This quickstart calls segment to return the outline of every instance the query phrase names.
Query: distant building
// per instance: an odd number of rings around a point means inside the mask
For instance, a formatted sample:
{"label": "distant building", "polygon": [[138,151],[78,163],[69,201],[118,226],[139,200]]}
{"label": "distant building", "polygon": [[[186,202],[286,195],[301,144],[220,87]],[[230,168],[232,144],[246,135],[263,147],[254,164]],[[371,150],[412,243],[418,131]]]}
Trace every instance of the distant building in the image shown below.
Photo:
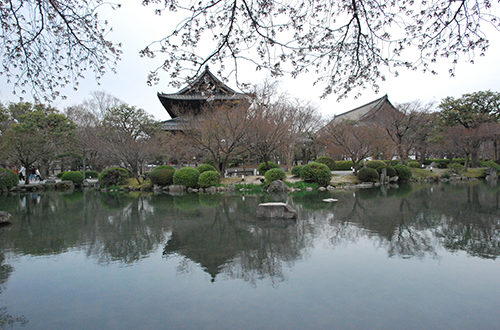
{"label": "distant building", "polygon": [[359,107],[335,116],[328,125],[341,123],[343,121],[354,121],[361,125],[377,124],[381,126],[385,126],[390,118],[394,118],[394,114],[400,113],[392,104],[389,100],[387,94],[382,97]]}
{"label": "distant building", "polygon": [[246,94],[237,92],[226,85],[211,73],[207,65],[204,71],[187,86],[175,93],[170,94],[162,93],[158,93],[158,98],[172,119],[163,122],[163,129],[167,131],[178,131],[182,130],[188,118],[198,115],[202,112],[204,106],[211,102],[239,102],[249,98]]}

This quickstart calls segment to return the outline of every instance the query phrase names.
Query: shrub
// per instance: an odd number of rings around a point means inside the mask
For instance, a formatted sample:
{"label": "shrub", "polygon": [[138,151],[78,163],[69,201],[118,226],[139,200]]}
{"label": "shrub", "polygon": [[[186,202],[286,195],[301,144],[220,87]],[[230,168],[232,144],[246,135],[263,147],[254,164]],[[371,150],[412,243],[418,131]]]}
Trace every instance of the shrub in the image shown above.
{"label": "shrub", "polygon": [[408,180],[412,177],[412,173],[410,168],[404,165],[400,164],[397,165],[393,167],[396,171],[399,178],[399,180],[404,181]]}
{"label": "shrub", "polygon": [[166,165],[164,166],[160,166],[154,169],[149,175],[150,181],[151,179],[152,184],[161,186],[165,186],[169,185],[173,183],[173,177],[176,169],[171,166]]}
{"label": "shrub", "polygon": [[495,162],[496,161],[491,160],[484,162],[480,162],[481,166],[491,168],[496,169],[497,172],[500,172],[500,165]]}
{"label": "shrub", "polygon": [[464,166],[459,163],[453,162],[448,165],[448,167],[450,170],[452,172],[456,174],[461,174],[464,170]]}
{"label": "shrub", "polygon": [[209,164],[202,164],[196,168],[199,172],[200,174],[206,171],[217,171],[217,169],[213,166]]}
{"label": "shrub", "polygon": [[88,170],[86,171],[85,172],[85,178],[88,179],[93,179],[98,178],[99,174],[99,172],[94,170]]}
{"label": "shrub", "polygon": [[342,170],[351,170],[351,166],[352,168],[354,165],[352,161],[348,160],[343,160],[341,161],[335,161],[335,164],[334,169],[337,170],[341,171]]}
{"label": "shrub", "polygon": [[335,162],[331,157],[325,156],[321,156],[323,157],[318,157],[316,160],[316,162],[324,164],[332,171],[335,169]]}
{"label": "shrub", "polygon": [[211,187],[209,186],[214,186],[220,183],[220,174],[216,171],[203,171],[199,176],[198,183],[199,187],[204,188]]}
{"label": "shrub", "polygon": [[83,174],[82,172],[78,171],[67,171],[62,175],[61,180],[65,181],[67,180],[72,181],[75,186],[81,186],[82,183],[84,179]]}
{"label": "shrub", "polygon": [[65,171],[61,171],[63,172],[59,172],[56,176],[57,178],[62,179],[60,178],[64,175]]}
{"label": "shrub", "polygon": [[188,187],[194,188],[197,186],[200,173],[195,168],[189,167],[183,167],[175,172],[173,178],[173,183],[176,185],[182,185]]}
{"label": "shrub", "polygon": [[274,168],[267,171],[266,171],[265,175],[266,181],[270,183],[270,182],[278,180],[283,180],[286,178],[286,174],[285,173],[282,169],[278,168]]}
{"label": "shrub", "polygon": [[358,171],[357,175],[359,180],[363,182],[374,182],[378,181],[379,177],[379,174],[376,169],[369,167],[363,167]]}
{"label": "shrub", "polygon": [[292,167],[291,173],[292,175],[300,177],[300,173],[302,169],[303,166],[299,165]]}
{"label": "shrub", "polygon": [[117,167],[113,167],[104,170],[99,176],[99,181],[101,186],[104,187],[114,186],[119,185],[123,185],[127,183],[127,179],[130,178],[130,172],[123,168]]}
{"label": "shrub", "polygon": [[387,171],[387,175],[388,177],[392,177],[397,176],[397,173],[393,166],[387,166],[386,171]]}
{"label": "shrub", "polygon": [[408,167],[413,168],[420,168],[421,166],[420,162],[416,161],[408,161],[407,164]]}
{"label": "shrub", "polygon": [[390,160],[384,160],[384,162],[385,162],[387,166],[394,166],[400,163],[400,160],[396,159],[392,159]]}
{"label": "shrub", "polygon": [[157,169],[170,169],[175,171],[176,170],[175,167],[174,167],[170,165],[162,165],[155,167],[153,170],[153,171]]}
{"label": "shrub", "polygon": [[451,175],[449,171],[447,171],[441,175],[441,178],[444,179],[450,179]]}
{"label": "shrub", "polygon": [[325,186],[329,184],[331,179],[331,172],[329,168],[324,164],[313,162],[303,166],[301,172],[300,176],[304,181],[309,182],[315,182],[322,186]]}
{"label": "shrub", "polygon": [[8,190],[13,187],[18,185],[19,181],[18,176],[12,171],[8,169],[2,168],[0,168],[0,190]]}
{"label": "shrub", "polygon": [[365,163],[365,166],[373,169],[384,168],[387,166],[385,162],[381,160],[370,160]]}
{"label": "shrub", "polygon": [[269,161],[268,163],[264,162],[258,165],[258,171],[260,175],[265,175],[265,172],[272,168],[279,168],[279,165],[273,162]]}

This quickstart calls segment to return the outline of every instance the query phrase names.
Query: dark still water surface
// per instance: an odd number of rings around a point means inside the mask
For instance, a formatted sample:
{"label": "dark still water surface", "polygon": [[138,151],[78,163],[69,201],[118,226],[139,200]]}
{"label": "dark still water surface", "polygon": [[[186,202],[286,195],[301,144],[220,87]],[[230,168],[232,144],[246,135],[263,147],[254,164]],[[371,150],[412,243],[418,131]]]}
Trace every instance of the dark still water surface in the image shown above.
{"label": "dark still water surface", "polygon": [[[0,196],[0,208],[13,214],[14,225],[0,228],[0,326],[38,329],[395,329],[500,329],[500,187],[476,182],[470,184],[410,185],[388,190],[376,189],[327,193],[301,193],[287,197],[300,216],[297,221],[263,221],[255,218],[257,204],[270,198],[265,196],[171,195],[114,195],[95,192],[55,193]],[[331,204],[321,201],[328,197],[338,198],[339,202]]]}

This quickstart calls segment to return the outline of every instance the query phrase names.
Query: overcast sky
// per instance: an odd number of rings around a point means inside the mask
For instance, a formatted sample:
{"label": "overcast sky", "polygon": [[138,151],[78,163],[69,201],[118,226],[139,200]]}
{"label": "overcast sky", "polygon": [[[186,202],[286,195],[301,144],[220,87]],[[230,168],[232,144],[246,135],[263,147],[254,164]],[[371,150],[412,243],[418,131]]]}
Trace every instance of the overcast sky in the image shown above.
{"label": "overcast sky", "polygon": [[[444,64],[439,75],[424,74],[417,72],[401,71],[398,77],[386,74],[387,82],[380,82],[380,91],[377,95],[372,89],[361,90],[362,95],[356,99],[354,93],[349,97],[338,102],[335,94],[320,100],[323,88],[313,86],[314,76],[300,76],[296,79],[286,77],[280,78],[280,90],[294,97],[310,101],[317,106],[323,116],[329,118],[336,114],[344,112],[387,94],[392,103],[410,102],[417,99],[427,102],[438,102],[446,96],[459,97],[463,94],[483,90],[500,91],[500,33],[494,30],[488,35],[491,45],[485,57],[475,57],[475,65],[464,61],[458,64],[455,77],[451,78],[447,73],[449,66]],[[117,74],[108,73],[102,80],[100,87],[92,76],[87,77],[81,84],[78,91],[67,90],[63,93],[68,96],[68,100],[57,100],[52,104],[61,110],[67,106],[81,103],[92,91],[101,90],[119,98],[127,103],[144,109],[159,120],[170,119],[157,97],[157,92],[173,93],[178,90],[168,86],[168,75],[164,73],[160,75],[160,84],[150,87],[146,85],[147,74],[158,64],[158,60],[140,58],[137,52],[149,43],[160,38],[170,30],[176,18],[168,13],[162,16],[153,15],[153,7],[143,7],[139,1],[129,1],[120,8],[107,14],[113,29],[112,40],[122,42],[124,55],[117,68]],[[265,79],[265,75],[256,73],[251,66],[242,66],[239,79],[252,84],[259,84]],[[0,98],[1,102],[18,101],[11,93],[11,88],[1,81]],[[227,84],[236,90],[236,84],[233,78]],[[215,66],[212,71],[216,71]]]}

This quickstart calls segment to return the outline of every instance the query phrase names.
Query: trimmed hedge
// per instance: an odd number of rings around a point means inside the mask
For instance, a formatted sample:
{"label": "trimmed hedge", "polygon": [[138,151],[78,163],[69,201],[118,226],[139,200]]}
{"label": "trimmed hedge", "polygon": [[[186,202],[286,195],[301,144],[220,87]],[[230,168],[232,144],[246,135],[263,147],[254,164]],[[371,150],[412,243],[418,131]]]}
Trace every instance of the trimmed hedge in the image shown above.
{"label": "trimmed hedge", "polygon": [[220,183],[220,174],[216,171],[203,171],[199,176],[198,183],[199,187],[204,188],[211,187],[209,186],[214,186]]}
{"label": "trimmed hedge", "polygon": [[130,178],[130,172],[124,168],[118,167],[112,167],[104,170],[99,176],[99,182],[102,187],[106,187],[118,185],[123,185],[127,183],[127,179]]}
{"label": "trimmed hedge", "polygon": [[300,173],[302,169],[303,166],[301,165],[297,165],[292,168],[291,173],[292,175],[300,177]]}
{"label": "trimmed hedge", "polygon": [[408,161],[407,164],[408,167],[413,168],[421,168],[421,166],[420,162],[416,161]]}
{"label": "trimmed hedge", "polygon": [[279,165],[274,162],[270,161],[266,163],[264,162],[258,165],[258,171],[260,175],[265,175],[266,171],[267,171],[272,168],[279,168]]}
{"label": "trimmed hedge", "polygon": [[396,171],[400,181],[405,181],[409,180],[412,176],[412,173],[410,168],[404,165],[400,164],[396,165],[395,164],[394,168]]}
{"label": "trimmed hedge", "polygon": [[8,190],[15,186],[17,186],[19,182],[18,176],[12,171],[8,169],[2,168],[0,168],[0,190]]}
{"label": "trimmed hedge", "polygon": [[463,165],[459,163],[453,162],[448,165],[448,167],[452,172],[456,174],[460,174],[464,171],[464,167]]}
{"label": "trimmed hedge", "polygon": [[196,168],[199,172],[200,174],[205,172],[206,171],[216,171],[217,173],[217,169],[213,166],[209,164],[202,164]]}
{"label": "trimmed hedge", "polygon": [[315,162],[321,163],[326,165],[331,171],[335,169],[335,162],[331,157],[325,156],[320,156],[322,157],[318,157]]}
{"label": "trimmed hedge", "polygon": [[59,172],[56,176],[57,178],[61,179],[61,177],[65,174],[63,173],[67,173],[64,171],[63,172]]}
{"label": "trimmed hedge", "polygon": [[359,180],[363,182],[377,182],[379,178],[379,174],[376,169],[369,167],[363,167],[358,171],[357,175]]}
{"label": "trimmed hedge", "polygon": [[265,172],[265,175],[266,181],[269,183],[273,181],[280,180],[285,180],[286,176],[286,174],[282,169],[278,168],[274,168],[269,170]]}
{"label": "trimmed hedge", "polygon": [[330,183],[331,177],[331,172],[329,168],[324,164],[313,162],[303,166],[301,171],[300,176],[304,181],[309,182],[315,182],[322,186],[326,186]]}
{"label": "trimmed hedge", "polygon": [[365,163],[365,166],[374,169],[383,168],[387,167],[387,163],[381,160],[370,160]]}
{"label": "trimmed hedge", "polygon": [[99,177],[99,172],[94,170],[86,170],[85,173],[85,178],[88,179],[94,179]]}
{"label": "trimmed hedge", "polygon": [[346,170],[351,170],[351,166],[352,168],[354,165],[352,161],[348,160],[343,160],[341,161],[335,161],[334,169],[339,171]]}
{"label": "trimmed hedge", "polygon": [[480,164],[483,167],[491,168],[496,169],[497,172],[500,172],[500,165],[495,162],[496,161],[490,160],[488,161],[481,161]]}
{"label": "trimmed hedge", "polygon": [[198,183],[198,181],[200,174],[197,169],[190,167],[183,167],[175,172],[173,178],[173,183],[176,185],[182,185],[187,187],[196,188]]}
{"label": "trimmed hedge", "polygon": [[151,183],[155,185],[164,186],[171,185],[173,182],[173,177],[175,172],[175,168],[171,166],[167,165],[163,165],[165,166],[160,166],[155,168],[154,170],[149,173],[149,177],[151,181]]}
{"label": "trimmed hedge", "polygon": [[72,183],[76,186],[81,186],[84,180],[83,173],[79,171],[67,171],[61,176],[61,180],[64,181],[68,180],[74,182]]}

